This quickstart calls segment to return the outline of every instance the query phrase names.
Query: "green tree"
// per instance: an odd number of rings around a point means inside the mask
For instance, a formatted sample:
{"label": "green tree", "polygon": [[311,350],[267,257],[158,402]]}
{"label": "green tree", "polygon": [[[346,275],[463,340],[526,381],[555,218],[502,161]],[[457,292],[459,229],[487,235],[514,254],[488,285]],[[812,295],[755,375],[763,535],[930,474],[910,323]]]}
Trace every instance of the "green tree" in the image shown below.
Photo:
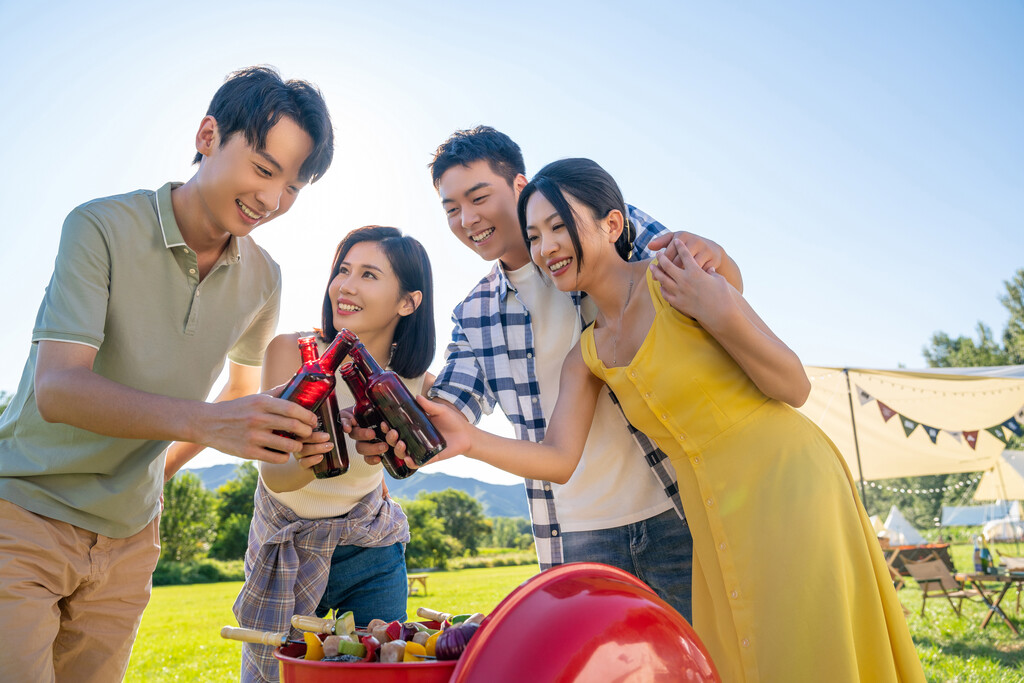
{"label": "green tree", "polygon": [[530,521],[522,518],[497,517],[489,520],[491,528],[487,543],[490,547],[527,549],[534,543]]}
{"label": "green tree", "polygon": [[874,481],[875,486],[869,489],[868,498],[868,515],[879,515],[883,522],[894,504],[917,529],[924,530],[935,528],[935,520],[941,518],[941,510],[944,505],[959,505],[972,495],[978,483],[964,484],[964,482],[977,476],[970,473],[956,473],[916,477],[898,478]]}
{"label": "green tree", "polygon": [[193,560],[207,551],[209,543],[213,536],[216,522],[215,499],[213,495],[204,489],[198,476],[190,472],[183,472],[172,478],[164,487],[164,507],[160,523],[161,551],[161,559],[181,562]]}
{"label": "green tree", "polygon": [[416,500],[402,500],[400,503],[409,521],[411,539],[406,548],[406,565],[411,568],[437,567],[443,569],[447,567],[447,561],[459,553],[459,543],[445,533],[443,521],[438,517],[438,507],[436,502],[419,496]]}
{"label": "green tree", "polygon": [[254,513],[254,497],[259,476],[257,468],[251,461],[246,461],[236,469],[235,474],[225,483],[217,489],[216,493],[218,500],[218,511],[224,519],[232,514],[240,514],[251,519]]}
{"label": "green tree", "polygon": [[216,508],[217,515],[216,536],[210,548],[210,556],[221,560],[238,559],[243,558],[247,549],[249,528],[254,512],[254,496],[259,476],[258,471],[252,462],[248,461],[238,467],[233,477],[217,489],[216,496],[217,503]]}
{"label": "green tree", "polygon": [[443,491],[430,493],[421,492],[418,497],[436,502],[437,512],[443,524],[446,533],[459,541],[471,554],[475,555],[489,530],[483,512],[483,507],[477,500],[462,491],[450,488]]}
{"label": "green tree", "polygon": [[924,356],[931,367],[963,367],[994,366],[1024,363],[1024,268],[1017,270],[1013,277],[1003,283],[1007,294],[1000,297],[1000,301],[1009,313],[1009,319],[1001,337],[998,341],[991,329],[979,321],[977,328],[978,340],[963,336],[954,338],[942,331],[934,333],[930,342],[923,350]]}
{"label": "green tree", "polygon": [[10,403],[12,399],[12,395],[0,390],[0,414],[1,416]]}

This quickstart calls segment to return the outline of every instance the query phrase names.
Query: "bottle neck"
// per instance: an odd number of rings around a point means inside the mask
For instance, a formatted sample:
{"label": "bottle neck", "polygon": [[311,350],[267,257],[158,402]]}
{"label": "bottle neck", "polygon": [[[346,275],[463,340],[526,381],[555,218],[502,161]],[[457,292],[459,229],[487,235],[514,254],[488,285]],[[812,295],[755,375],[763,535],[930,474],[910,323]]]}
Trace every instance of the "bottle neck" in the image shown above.
{"label": "bottle neck", "polygon": [[367,378],[381,374],[383,370],[381,367],[360,341],[349,350],[349,355],[353,362],[359,369],[362,374]]}
{"label": "bottle neck", "polygon": [[341,364],[343,360],[350,352],[354,344],[360,344],[357,337],[348,330],[343,330],[337,334],[335,338],[320,357],[321,368],[327,373],[334,373]]}
{"label": "bottle neck", "polygon": [[367,382],[366,378],[360,370],[355,364],[350,362],[344,364],[341,368],[341,374],[343,379],[350,388],[354,397],[357,401],[364,397]]}
{"label": "bottle neck", "polygon": [[298,345],[302,362],[306,363],[317,360],[319,354],[315,337],[303,337],[298,340]]}

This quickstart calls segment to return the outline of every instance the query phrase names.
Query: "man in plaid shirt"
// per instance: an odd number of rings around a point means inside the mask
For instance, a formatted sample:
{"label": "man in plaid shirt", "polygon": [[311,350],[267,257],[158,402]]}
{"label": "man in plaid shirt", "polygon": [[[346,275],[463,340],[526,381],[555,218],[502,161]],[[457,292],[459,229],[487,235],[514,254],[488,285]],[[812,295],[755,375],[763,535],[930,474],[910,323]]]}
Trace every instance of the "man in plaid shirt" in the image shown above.
{"label": "man in plaid shirt", "polygon": [[[516,208],[519,192],[527,182],[520,148],[505,135],[487,126],[454,133],[437,151],[430,168],[453,234],[485,261],[498,261],[453,313],[454,328],[444,365],[428,395],[451,404],[474,423],[499,404],[520,438],[540,442],[556,401],[561,363],[595,313],[584,295],[565,296],[533,265],[518,222]],[[626,421],[610,392],[604,387],[580,464],[566,485],[525,479],[539,561],[542,569],[567,562],[594,561],[617,566],[641,578],[686,618],[691,618],[690,597],[692,542],[679,498],[674,470],[664,454]],[[672,236],[663,226],[631,206],[628,215],[638,229],[632,259],[648,258]],[[714,267],[738,287],[739,270],[717,244],[683,233],[684,240],[702,267]]]}

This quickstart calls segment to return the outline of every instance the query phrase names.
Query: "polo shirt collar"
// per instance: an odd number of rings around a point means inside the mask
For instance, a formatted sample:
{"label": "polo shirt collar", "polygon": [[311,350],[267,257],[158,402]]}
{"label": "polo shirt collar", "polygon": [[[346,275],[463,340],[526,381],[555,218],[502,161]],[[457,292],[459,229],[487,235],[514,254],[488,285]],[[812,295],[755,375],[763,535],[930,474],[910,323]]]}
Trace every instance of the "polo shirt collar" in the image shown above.
{"label": "polo shirt collar", "polygon": [[[175,218],[171,199],[171,190],[181,186],[182,182],[168,182],[156,191],[157,203],[157,216],[166,247],[169,248],[187,246],[180,231]],[[227,246],[218,262],[231,265],[240,261],[241,255],[238,239],[232,235],[229,239]]]}
{"label": "polo shirt collar", "polygon": [[176,221],[173,211],[171,196],[171,190],[183,184],[178,182],[169,182],[157,190],[157,216],[164,239],[166,248],[185,246],[185,242]]}

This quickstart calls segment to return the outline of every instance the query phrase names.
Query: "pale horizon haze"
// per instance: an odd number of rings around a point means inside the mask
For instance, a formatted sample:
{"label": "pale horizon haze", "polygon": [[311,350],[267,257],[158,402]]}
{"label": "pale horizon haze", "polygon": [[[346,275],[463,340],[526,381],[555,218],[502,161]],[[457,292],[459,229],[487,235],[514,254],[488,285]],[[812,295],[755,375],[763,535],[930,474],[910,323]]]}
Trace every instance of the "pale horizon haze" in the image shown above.
{"label": "pale horizon haze", "polygon": [[[427,169],[433,151],[452,131],[485,123],[507,133],[523,147],[528,176],[553,159],[585,155],[606,167],[619,182],[627,199],[672,229],[693,231],[719,242],[741,266],[747,300],[806,364],[870,368],[925,367],[922,350],[936,330],[976,338],[979,320],[1001,334],[1008,316],[999,299],[1005,282],[1024,266],[1024,6],[1020,2],[777,3],[434,2],[138,3],[0,3],[0,126],[6,132],[0,168],[0,200],[5,208],[0,266],[6,277],[0,345],[0,391],[15,392],[29,350],[32,325],[52,268],[64,216],[83,201],[190,178],[195,133],[212,96],[229,72],[253,64],[273,64],[285,78],[306,78],[322,88],[337,132],[334,164],[322,180],[303,190],[292,212],[252,232],[283,268],[284,284],[280,333],[315,325],[334,247],[347,231],[365,224],[395,225],[423,242],[434,266],[438,351],[430,370],[438,371],[451,330],[450,311],[490,267],[451,236]],[[520,480],[458,457],[433,469],[498,483]],[[189,466],[200,467],[235,459],[207,450]],[[511,436],[502,416],[484,426]]]}

